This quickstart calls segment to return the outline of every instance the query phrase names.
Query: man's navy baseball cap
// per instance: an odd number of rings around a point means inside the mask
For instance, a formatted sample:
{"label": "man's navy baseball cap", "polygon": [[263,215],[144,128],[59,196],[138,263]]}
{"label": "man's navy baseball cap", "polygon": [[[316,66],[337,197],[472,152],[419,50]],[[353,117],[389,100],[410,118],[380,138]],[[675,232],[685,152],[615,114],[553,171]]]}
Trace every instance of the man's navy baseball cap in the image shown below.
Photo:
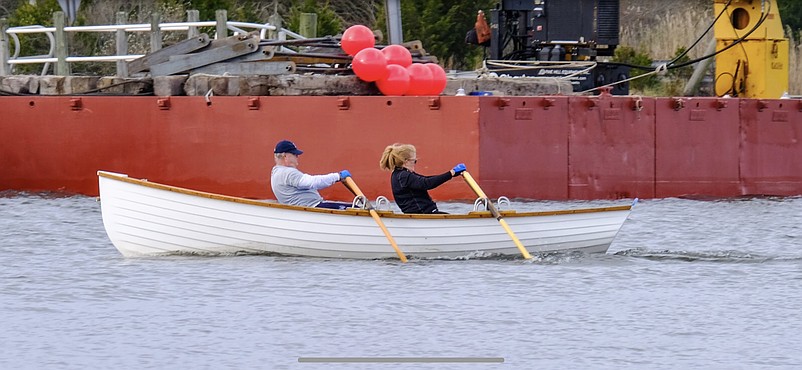
{"label": "man's navy baseball cap", "polygon": [[299,150],[295,144],[290,141],[286,140],[281,140],[283,141],[278,142],[275,148],[274,153],[291,153],[295,155],[299,155],[303,153],[303,151]]}

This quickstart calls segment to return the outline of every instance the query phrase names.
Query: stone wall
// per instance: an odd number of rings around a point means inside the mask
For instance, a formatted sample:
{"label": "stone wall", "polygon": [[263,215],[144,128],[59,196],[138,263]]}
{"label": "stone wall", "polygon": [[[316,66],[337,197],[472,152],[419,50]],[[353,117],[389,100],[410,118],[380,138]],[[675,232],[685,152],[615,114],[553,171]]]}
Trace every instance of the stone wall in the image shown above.
{"label": "stone wall", "polygon": [[[219,96],[327,96],[350,95],[381,95],[374,83],[365,82],[354,76],[338,76],[315,74],[294,74],[259,76],[241,76],[194,74],[193,75],[165,76],[141,78],[97,77],[77,76],[40,76],[24,75],[0,76],[0,92],[9,95],[116,95],[201,96],[210,93]],[[476,77],[472,78],[450,78],[442,95],[455,95],[460,87],[468,92],[475,91],[485,91],[502,96],[567,95],[573,94],[570,81],[549,78],[493,77]]]}

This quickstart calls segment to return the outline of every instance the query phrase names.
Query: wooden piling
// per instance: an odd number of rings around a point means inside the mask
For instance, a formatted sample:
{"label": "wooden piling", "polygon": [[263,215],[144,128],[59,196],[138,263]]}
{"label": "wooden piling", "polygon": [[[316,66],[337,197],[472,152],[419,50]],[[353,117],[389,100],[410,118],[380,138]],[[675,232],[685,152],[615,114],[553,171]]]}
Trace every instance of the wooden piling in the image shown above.
{"label": "wooden piling", "polygon": [[[128,48],[127,35],[125,29],[120,29],[116,31],[116,55],[128,55]],[[116,61],[117,72],[116,76],[124,78],[128,77],[128,73],[127,62],[123,60]],[[126,12],[116,12],[116,23],[119,25],[127,24],[128,16]]]}
{"label": "wooden piling", "polygon": [[4,76],[10,74],[10,66],[8,62],[10,58],[9,44],[8,39],[6,32],[9,27],[7,18],[0,18],[0,76]]}
{"label": "wooden piling", "polygon": [[157,12],[151,13],[151,17],[150,46],[151,52],[156,52],[162,48],[162,36],[160,27],[161,19],[161,14]]}
{"label": "wooden piling", "polygon": [[[187,22],[199,22],[199,10],[187,10]],[[187,39],[191,39],[196,37],[200,35],[198,27],[194,26],[188,26]]]}
{"label": "wooden piling", "polygon": [[68,48],[66,34],[64,29],[65,27],[65,14],[61,11],[56,11],[53,16],[55,31],[55,40],[56,44],[55,49],[55,55],[57,59],[55,71],[55,75],[68,76],[71,74],[70,67],[66,59],[68,55]]}
{"label": "wooden piling", "polygon": [[307,38],[313,38],[317,37],[317,13],[300,13],[300,22],[299,33],[303,36]]}
{"label": "wooden piling", "polygon": [[217,34],[216,39],[223,39],[228,37],[227,32],[227,10],[218,10],[215,12],[216,22],[216,30]]}

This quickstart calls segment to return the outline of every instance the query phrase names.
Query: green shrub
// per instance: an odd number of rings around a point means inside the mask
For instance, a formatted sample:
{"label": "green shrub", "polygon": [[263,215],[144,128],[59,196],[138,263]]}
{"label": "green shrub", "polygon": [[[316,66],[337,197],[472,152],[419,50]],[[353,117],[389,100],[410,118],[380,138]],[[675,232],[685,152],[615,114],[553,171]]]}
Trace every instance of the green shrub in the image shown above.
{"label": "green shrub", "polygon": [[[641,67],[643,68],[632,68],[630,72],[630,77],[635,77],[643,75],[654,70],[651,67],[653,60],[645,53],[628,46],[620,46],[616,48],[612,61]],[[630,81],[630,86],[632,90],[639,91],[643,91],[648,88],[653,88],[660,83],[656,75],[652,74],[648,76],[634,79]]]}

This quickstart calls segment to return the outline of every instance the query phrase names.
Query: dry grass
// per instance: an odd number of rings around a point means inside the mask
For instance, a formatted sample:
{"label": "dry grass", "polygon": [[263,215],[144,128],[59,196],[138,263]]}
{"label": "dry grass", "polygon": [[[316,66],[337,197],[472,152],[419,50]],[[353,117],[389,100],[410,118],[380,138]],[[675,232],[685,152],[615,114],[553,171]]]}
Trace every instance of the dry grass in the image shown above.
{"label": "dry grass", "polygon": [[[621,21],[620,44],[632,47],[648,54],[653,60],[669,60],[674,56],[677,49],[683,47],[688,48],[705,30],[714,18],[711,0],[687,0],[679,2],[660,0],[622,0],[620,4]],[[712,30],[688,53],[691,58],[701,57],[706,47],[714,37]]]}
{"label": "dry grass", "polygon": [[786,30],[789,37],[789,94],[794,95],[802,95],[802,30],[795,35],[791,30]]}

